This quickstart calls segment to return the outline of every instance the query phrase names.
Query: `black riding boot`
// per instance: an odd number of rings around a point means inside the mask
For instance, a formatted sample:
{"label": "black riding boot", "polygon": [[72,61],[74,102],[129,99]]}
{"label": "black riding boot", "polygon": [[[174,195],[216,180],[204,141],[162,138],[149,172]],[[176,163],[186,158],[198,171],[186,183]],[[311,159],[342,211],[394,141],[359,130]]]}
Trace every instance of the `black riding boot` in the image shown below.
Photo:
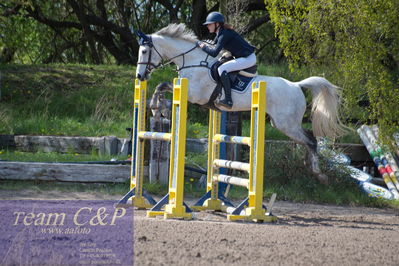
{"label": "black riding boot", "polygon": [[221,101],[220,100],[219,104],[222,105],[227,108],[232,108],[233,102],[232,103],[231,92],[231,84],[230,80],[226,71],[224,71],[221,75],[221,77],[220,77],[224,90],[225,94],[225,98]]}

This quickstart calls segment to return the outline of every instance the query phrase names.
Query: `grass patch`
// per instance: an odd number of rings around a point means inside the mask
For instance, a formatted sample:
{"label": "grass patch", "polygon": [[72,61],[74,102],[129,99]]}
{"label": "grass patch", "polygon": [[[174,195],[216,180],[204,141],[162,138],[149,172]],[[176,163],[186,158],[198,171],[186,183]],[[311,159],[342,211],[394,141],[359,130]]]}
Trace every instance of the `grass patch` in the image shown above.
{"label": "grass patch", "polygon": [[200,153],[186,152],[185,161],[186,161],[186,165],[196,166],[200,166],[202,168],[206,171],[207,167],[207,161],[208,159],[207,152],[203,153]]}
{"label": "grass patch", "polygon": [[157,195],[160,196],[166,195],[168,192],[168,185],[164,184],[156,183],[158,182],[153,183],[149,183],[147,179],[147,182],[144,182],[144,189],[146,190],[151,194]]}
{"label": "grass patch", "polygon": [[[135,68],[128,66],[96,65],[11,65],[0,65],[2,76],[0,110],[0,116],[2,123],[0,127],[0,134],[66,135],[71,136],[95,136],[114,135],[120,137],[126,137],[125,127],[131,127],[132,115],[132,102]],[[158,83],[171,79],[174,75],[172,68],[167,68],[162,71],[155,72],[148,84],[149,89],[148,96],[149,98]]]}

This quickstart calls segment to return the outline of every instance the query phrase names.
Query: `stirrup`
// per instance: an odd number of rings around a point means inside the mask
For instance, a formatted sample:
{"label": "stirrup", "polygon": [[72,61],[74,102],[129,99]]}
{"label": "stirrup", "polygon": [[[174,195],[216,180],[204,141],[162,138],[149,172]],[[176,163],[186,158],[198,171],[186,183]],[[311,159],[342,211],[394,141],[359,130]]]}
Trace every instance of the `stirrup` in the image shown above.
{"label": "stirrup", "polygon": [[233,102],[230,100],[222,99],[224,100],[219,101],[218,104],[223,106],[229,109],[231,109],[233,105]]}

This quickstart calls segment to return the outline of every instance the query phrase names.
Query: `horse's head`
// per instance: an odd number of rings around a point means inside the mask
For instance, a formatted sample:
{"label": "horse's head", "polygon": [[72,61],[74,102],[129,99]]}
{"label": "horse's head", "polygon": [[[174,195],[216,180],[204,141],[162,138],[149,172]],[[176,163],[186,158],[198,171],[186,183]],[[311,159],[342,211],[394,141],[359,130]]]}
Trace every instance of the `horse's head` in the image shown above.
{"label": "horse's head", "polygon": [[140,39],[139,40],[140,47],[139,49],[137,66],[136,71],[136,78],[142,81],[149,79],[151,72],[161,64],[162,60],[161,56],[155,48],[151,36],[145,34],[140,31],[136,32]]}
{"label": "horse's head", "polygon": [[187,29],[184,24],[180,23],[181,24],[171,24],[165,27],[151,35],[147,35],[137,30],[136,33],[139,37],[139,42],[140,46],[139,50],[137,67],[136,72],[136,77],[141,80],[145,80],[149,79],[151,72],[160,66],[164,66],[170,63],[174,63],[177,67],[178,71],[182,69],[189,68],[196,66],[202,66],[204,62],[204,57],[207,58],[204,51],[196,47],[197,38],[191,30]]}

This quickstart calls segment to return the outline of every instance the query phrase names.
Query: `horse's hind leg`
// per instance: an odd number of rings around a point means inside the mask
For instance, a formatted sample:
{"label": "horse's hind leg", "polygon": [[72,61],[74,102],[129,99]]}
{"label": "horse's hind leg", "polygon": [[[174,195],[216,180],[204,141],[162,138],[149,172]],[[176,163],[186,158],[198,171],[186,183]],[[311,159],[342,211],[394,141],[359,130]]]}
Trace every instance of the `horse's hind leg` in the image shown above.
{"label": "horse's hind leg", "polygon": [[308,130],[303,129],[300,125],[293,126],[286,123],[278,123],[281,121],[272,120],[273,125],[297,143],[305,146],[307,153],[307,160],[305,161],[310,168],[313,173],[322,184],[328,184],[328,177],[320,171],[319,164],[319,160],[317,152],[317,141],[312,132]]}
{"label": "horse's hind leg", "polygon": [[311,142],[311,144],[305,144],[305,146],[307,150],[307,162],[311,165],[309,165],[312,171],[317,177],[320,182],[326,185],[328,184],[328,176],[322,173],[319,167],[319,159],[317,151],[317,141],[313,134],[313,132],[309,130],[304,129],[300,128],[306,136]]}

